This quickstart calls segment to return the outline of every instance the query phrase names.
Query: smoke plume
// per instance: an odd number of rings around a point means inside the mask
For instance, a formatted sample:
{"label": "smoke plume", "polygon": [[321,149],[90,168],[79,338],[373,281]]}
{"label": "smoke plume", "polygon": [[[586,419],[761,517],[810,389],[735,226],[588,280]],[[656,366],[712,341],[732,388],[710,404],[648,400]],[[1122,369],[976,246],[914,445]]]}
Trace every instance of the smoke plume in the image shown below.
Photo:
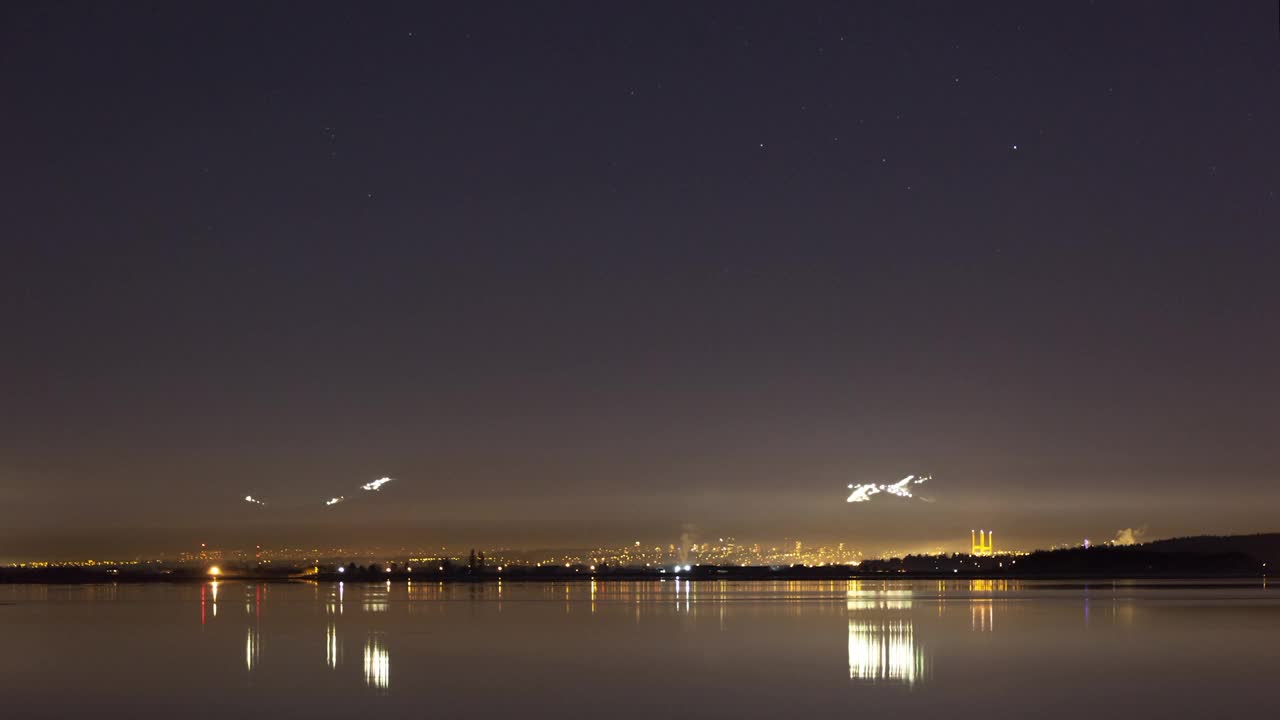
{"label": "smoke plume", "polygon": [[1142,538],[1145,534],[1147,529],[1145,525],[1139,528],[1125,528],[1117,531],[1116,535],[1111,544],[1121,546],[1129,546],[1138,544],[1142,542]]}

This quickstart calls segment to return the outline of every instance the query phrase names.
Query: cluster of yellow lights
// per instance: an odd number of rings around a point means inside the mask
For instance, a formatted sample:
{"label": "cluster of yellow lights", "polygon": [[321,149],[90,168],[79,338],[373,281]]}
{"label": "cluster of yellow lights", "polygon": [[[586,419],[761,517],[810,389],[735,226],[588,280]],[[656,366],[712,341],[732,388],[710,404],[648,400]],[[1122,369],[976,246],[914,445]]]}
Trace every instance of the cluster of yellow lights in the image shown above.
{"label": "cluster of yellow lights", "polygon": [[975,556],[994,556],[993,531],[980,530],[976,536],[971,529],[971,554]]}

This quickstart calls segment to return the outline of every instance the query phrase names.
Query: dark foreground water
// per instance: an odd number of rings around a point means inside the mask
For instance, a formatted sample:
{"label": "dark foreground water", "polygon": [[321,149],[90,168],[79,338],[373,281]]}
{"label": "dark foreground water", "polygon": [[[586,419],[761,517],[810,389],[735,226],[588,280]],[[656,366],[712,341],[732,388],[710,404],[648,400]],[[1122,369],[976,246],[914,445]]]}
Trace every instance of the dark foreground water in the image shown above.
{"label": "dark foreground water", "polygon": [[665,717],[1106,718],[1210,718],[1270,716],[1280,695],[1280,592],[1259,582],[1207,587],[1188,583],[866,582],[689,583],[668,581],[465,585],[411,584],[268,584],[224,582],[194,585],[0,586],[0,715],[13,718],[120,717],[465,717],[649,718]]}

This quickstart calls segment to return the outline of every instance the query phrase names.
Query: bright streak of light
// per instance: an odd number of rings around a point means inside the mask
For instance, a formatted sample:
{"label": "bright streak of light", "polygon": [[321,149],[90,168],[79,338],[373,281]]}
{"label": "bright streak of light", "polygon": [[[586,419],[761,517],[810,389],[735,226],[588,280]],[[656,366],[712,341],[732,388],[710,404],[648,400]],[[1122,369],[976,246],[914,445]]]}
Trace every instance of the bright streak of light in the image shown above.
{"label": "bright streak of light", "polygon": [[366,641],[363,657],[364,672],[366,685],[384,690],[389,688],[389,672],[390,668],[389,653],[385,647],[380,636],[372,635]]}
{"label": "bright streak of light", "polygon": [[392,481],[392,479],[388,477],[383,477],[383,478],[370,482],[361,486],[361,489],[367,491],[379,491],[382,486]]}
{"label": "bright streak of light", "polygon": [[255,498],[251,495],[246,495],[244,500],[249,503],[265,507],[266,503],[260,500]]}
{"label": "bright streak of light", "polygon": [[[873,483],[853,484],[847,485],[851,492],[846,501],[850,503],[871,501],[872,496],[882,493],[887,493],[895,496],[909,499],[915,497],[909,486],[921,484],[930,480],[932,476],[919,476],[909,475],[894,484],[879,484]],[[931,501],[922,497],[918,499]]]}
{"label": "bright streak of light", "polygon": [[339,663],[340,655],[340,648],[337,633],[336,625],[328,624],[326,631],[326,663],[329,668],[336,669]]}
{"label": "bright streak of light", "polygon": [[866,622],[850,619],[848,623],[848,649],[850,679],[874,681],[897,681],[910,685],[925,676],[925,662],[923,650],[915,641],[912,624],[906,620],[891,620],[879,622]]}
{"label": "bright streak of light", "polygon": [[247,629],[245,656],[247,670],[253,671],[258,663],[260,654],[260,639],[258,635],[252,627]]}
{"label": "bright streak of light", "polygon": [[325,502],[325,506],[332,506],[344,501],[345,498],[341,496],[335,497]]}

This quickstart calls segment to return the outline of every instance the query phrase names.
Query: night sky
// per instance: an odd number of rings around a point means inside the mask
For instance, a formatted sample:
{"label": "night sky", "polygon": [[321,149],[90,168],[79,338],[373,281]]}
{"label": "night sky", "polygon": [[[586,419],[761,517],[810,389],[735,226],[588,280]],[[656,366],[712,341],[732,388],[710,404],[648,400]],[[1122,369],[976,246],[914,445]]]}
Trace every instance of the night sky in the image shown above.
{"label": "night sky", "polygon": [[[1042,546],[1146,526],[1149,536],[1275,530],[1280,497],[1280,48],[1276,2],[861,3],[4,3],[0,15],[0,557],[176,550],[198,543],[478,543],[524,547],[727,537],[846,542],[869,551],[966,544],[970,527],[994,528],[1009,545]],[[930,472],[932,503],[888,497],[849,505],[847,483],[891,481]],[[383,475],[396,479],[380,493],[327,509],[319,503]]]}

